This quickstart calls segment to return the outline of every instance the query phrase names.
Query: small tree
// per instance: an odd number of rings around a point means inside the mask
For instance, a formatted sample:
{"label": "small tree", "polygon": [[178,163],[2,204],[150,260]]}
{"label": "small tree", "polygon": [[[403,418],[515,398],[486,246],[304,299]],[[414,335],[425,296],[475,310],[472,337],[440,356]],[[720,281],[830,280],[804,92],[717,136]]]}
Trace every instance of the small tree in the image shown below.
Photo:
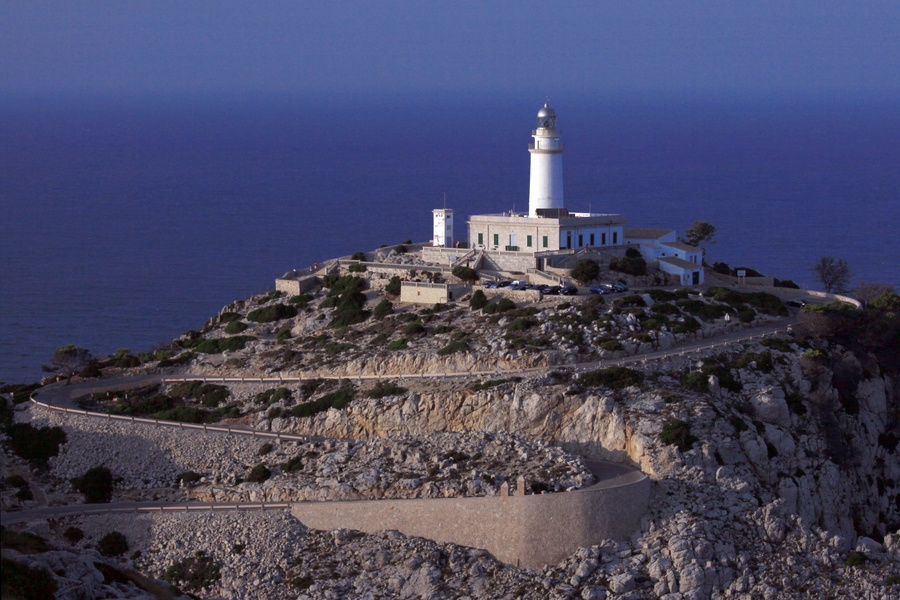
{"label": "small tree", "polygon": [[72,483],[77,490],[85,496],[86,503],[107,503],[111,501],[113,486],[113,479],[110,470],[103,466],[89,469],[82,477],[72,479]]}
{"label": "small tree", "polygon": [[392,276],[389,281],[385,288],[385,292],[393,296],[399,296],[401,292],[401,280],[399,276]]}
{"label": "small tree", "polygon": [[477,280],[478,276],[476,270],[469,267],[463,266],[457,266],[452,269],[452,274],[461,280],[465,282],[471,283]]}
{"label": "small tree", "polygon": [[97,544],[97,550],[103,555],[109,557],[117,556],[125,553],[128,549],[127,537],[118,531],[112,531],[100,539]]}
{"label": "small tree", "polygon": [[54,372],[67,378],[67,385],[71,380],[72,376],[84,370],[96,360],[89,350],[73,345],[66,345],[68,346],[58,347],[51,358],[51,363],[49,367],[44,367],[45,371]]}
{"label": "small tree", "polygon": [[812,269],[817,281],[820,282],[828,293],[841,293],[847,291],[847,287],[852,277],[852,273],[846,261],[842,259],[836,259],[830,256],[821,256],[813,265]]}
{"label": "small tree", "polygon": [[479,289],[475,291],[472,295],[470,299],[470,308],[473,310],[479,310],[483,308],[488,304],[488,300],[486,296],[483,291]]}
{"label": "small tree", "polygon": [[861,282],[853,291],[855,296],[865,307],[869,307],[872,302],[886,293],[896,293],[894,287],[887,284],[872,282]]}
{"label": "small tree", "polygon": [[685,235],[682,239],[683,242],[693,246],[699,246],[702,242],[707,241],[712,243],[716,232],[716,227],[707,222],[695,221],[689,228],[685,230]]}
{"label": "small tree", "polygon": [[381,320],[393,312],[393,305],[390,301],[386,299],[382,299],[379,303],[375,308],[373,312],[374,319]]}
{"label": "small tree", "polygon": [[579,259],[570,273],[571,277],[583,284],[596,279],[600,273],[600,268],[598,263],[594,260],[583,258],[585,259]]}

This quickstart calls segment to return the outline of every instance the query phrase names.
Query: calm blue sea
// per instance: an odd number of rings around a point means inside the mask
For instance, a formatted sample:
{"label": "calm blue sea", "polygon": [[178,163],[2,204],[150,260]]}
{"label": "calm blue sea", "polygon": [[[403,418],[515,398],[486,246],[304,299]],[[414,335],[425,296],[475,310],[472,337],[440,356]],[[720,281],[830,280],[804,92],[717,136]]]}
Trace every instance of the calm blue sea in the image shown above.
{"label": "calm blue sea", "polygon": [[[544,98],[455,96],[450,97],[156,98],[104,100],[2,100],[0,109],[0,381],[34,381],[57,346],[73,343],[103,354],[124,346],[138,352],[198,326],[231,300],[273,288],[273,279],[287,270],[378,245],[431,238],[431,209],[447,205],[461,215],[527,207],[530,129]],[[896,99],[744,99],[560,97],[552,100],[566,144],[564,159],[567,205],[570,209],[625,213],[630,225],[684,228],[697,219],[717,225],[717,242],[709,247],[709,258],[753,267],[763,272],[814,287],[809,265],[823,253],[847,259],[859,280],[900,283],[896,246],[900,212],[900,101]]]}

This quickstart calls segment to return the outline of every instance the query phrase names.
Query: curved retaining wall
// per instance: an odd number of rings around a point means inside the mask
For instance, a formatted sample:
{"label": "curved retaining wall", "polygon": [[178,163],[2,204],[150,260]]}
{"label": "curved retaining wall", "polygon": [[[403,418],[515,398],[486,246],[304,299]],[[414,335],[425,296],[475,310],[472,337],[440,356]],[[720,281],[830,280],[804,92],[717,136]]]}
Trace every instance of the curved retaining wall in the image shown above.
{"label": "curved retaining wall", "polygon": [[292,506],[291,513],[307,526],[316,529],[348,528],[370,533],[383,530],[397,530],[408,535],[485,549],[503,562],[529,568],[539,568],[547,564],[555,564],[581,547],[595,545],[606,539],[624,539],[640,528],[641,517],[647,512],[650,490],[650,479],[642,473],[622,467],[621,475],[578,491],[550,494],[460,498],[318,502],[297,503]]}

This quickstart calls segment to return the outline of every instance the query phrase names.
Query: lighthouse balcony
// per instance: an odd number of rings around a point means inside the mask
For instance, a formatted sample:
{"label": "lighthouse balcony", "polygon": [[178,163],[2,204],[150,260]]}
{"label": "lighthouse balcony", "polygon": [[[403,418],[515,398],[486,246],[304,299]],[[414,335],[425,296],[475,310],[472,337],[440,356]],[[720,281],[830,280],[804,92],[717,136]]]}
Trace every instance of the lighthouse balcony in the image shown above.
{"label": "lighthouse balcony", "polygon": [[529,144],[528,149],[531,152],[535,152],[539,153],[543,152],[554,153],[560,153],[564,151],[565,145],[561,143],[559,144],[555,144],[554,147],[542,147],[541,145]]}

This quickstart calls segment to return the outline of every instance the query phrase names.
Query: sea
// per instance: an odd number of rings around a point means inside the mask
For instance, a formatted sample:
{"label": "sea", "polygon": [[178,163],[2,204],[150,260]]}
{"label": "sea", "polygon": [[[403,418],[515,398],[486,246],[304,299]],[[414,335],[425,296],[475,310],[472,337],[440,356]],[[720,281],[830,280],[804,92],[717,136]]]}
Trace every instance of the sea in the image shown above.
{"label": "sea", "polygon": [[[0,381],[12,383],[37,381],[56,347],[73,343],[102,356],[123,347],[142,352],[197,327],[231,301],[273,289],[276,276],[358,250],[431,239],[432,208],[454,208],[459,238],[468,215],[527,209],[530,136],[543,95],[456,93],[451,94],[353,94],[73,97],[46,98],[0,97]],[[551,96],[566,147],[563,160],[566,206],[571,210],[624,214],[630,227],[666,227],[682,233],[694,220],[712,223],[718,230],[706,257],[817,288],[810,265],[823,254],[847,260],[855,280],[900,285],[896,248],[900,223],[900,98],[825,94],[703,97],[672,94]]]}

